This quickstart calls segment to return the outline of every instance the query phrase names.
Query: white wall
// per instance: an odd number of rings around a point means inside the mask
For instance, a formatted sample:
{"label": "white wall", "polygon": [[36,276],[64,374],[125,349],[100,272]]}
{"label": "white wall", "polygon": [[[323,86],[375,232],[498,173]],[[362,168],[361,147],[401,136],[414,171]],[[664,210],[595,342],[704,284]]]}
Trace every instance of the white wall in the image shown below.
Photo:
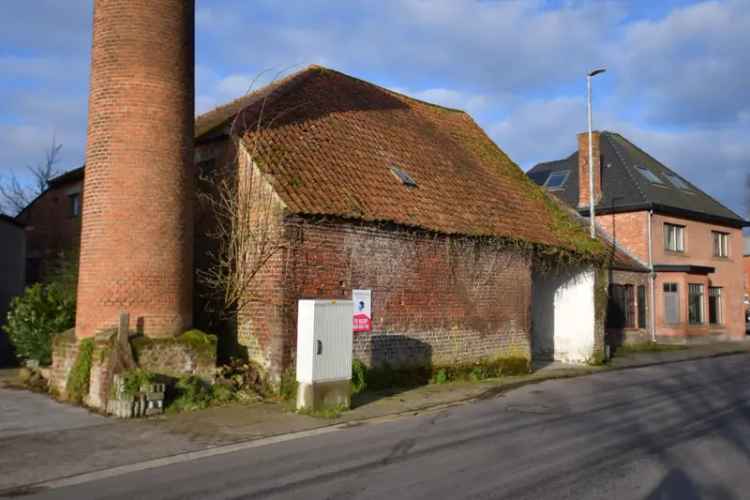
{"label": "white wall", "polygon": [[584,267],[563,272],[535,273],[533,277],[532,330],[532,350],[534,359],[549,359],[573,363],[583,363],[590,359],[594,352],[595,334],[595,273],[592,267]]}

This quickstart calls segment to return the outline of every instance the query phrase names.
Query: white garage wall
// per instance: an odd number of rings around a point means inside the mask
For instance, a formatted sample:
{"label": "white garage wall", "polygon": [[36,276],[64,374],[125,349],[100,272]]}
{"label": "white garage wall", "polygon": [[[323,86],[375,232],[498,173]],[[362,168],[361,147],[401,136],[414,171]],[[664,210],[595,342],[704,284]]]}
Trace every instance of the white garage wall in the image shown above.
{"label": "white garage wall", "polygon": [[587,361],[593,356],[595,340],[595,273],[592,267],[584,267],[563,272],[545,273],[535,273],[532,309],[532,350],[535,359],[550,359],[572,363],[582,363]]}

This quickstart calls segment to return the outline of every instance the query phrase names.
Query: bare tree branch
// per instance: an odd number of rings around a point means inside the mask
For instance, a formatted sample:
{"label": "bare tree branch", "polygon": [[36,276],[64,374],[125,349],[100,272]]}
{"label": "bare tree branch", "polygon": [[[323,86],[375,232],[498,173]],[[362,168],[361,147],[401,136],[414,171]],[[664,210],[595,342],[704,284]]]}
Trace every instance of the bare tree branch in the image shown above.
{"label": "bare tree branch", "polygon": [[58,166],[62,144],[58,144],[54,135],[50,147],[44,151],[46,160],[35,165],[27,165],[26,169],[31,177],[31,186],[25,186],[18,179],[14,173],[5,179],[0,179],[0,211],[13,215],[20,213],[30,202],[48,188],[50,180],[62,173]]}

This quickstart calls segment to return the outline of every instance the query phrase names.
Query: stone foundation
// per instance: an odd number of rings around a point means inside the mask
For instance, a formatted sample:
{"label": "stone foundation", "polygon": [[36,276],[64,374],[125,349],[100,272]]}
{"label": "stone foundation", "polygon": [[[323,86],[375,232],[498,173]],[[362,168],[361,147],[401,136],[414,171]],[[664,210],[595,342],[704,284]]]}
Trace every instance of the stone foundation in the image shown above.
{"label": "stone foundation", "polygon": [[209,381],[213,379],[216,367],[217,345],[215,337],[202,334],[194,335],[190,331],[180,336],[172,338],[160,338],[154,339],[141,336],[131,340],[136,361],[139,367],[147,371],[177,378],[188,375],[194,375]]}
{"label": "stone foundation", "polygon": [[71,329],[63,333],[53,336],[53,343],[52,363],[49,374],[50,374],[48,382],[50,393],[62,399],[66,399],[66,385],[68,374],[72,368],[76,360],[79,348],[74,329]]}

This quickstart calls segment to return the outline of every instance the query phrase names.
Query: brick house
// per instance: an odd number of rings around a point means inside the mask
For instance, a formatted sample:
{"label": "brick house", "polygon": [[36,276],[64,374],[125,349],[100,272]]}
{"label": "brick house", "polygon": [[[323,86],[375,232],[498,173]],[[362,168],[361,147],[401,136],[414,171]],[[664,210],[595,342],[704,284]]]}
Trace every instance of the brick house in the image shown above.
{"label": "brick house", "polygon": [[[332,70],[314,66],[195,118],[195,161],[199,178],[226,167],[252,173],[271,197],[272,216],[264,221],[281,235],[282,249],[273,255],[256,278],[257,301],[234,322],[237,347],[278,376],[284,368],[291,366],[295,352],[297,300],[307,298],[349,299],[354,289],[372,290],[373,332],[355,334],[354,355],[369,365],[406,365],[468,361],[491,356],[532,356],[532,303],[534,291],[565,289],[536,267],[542,254],[577,263],[565,269],[566,276],[588,275],[583,296],[591,298],[591,326],[598,312],[593,303],[593,284],[609,277],[595,273],[605,256],[603,245],[591,243],[575,217],[535,186],[466,113],[419,101]],[[585,319],[568,324],[536,325],[536,332],[549,327],[547,344],[563,332],[569,339],[588,338],[586,345],[554,350],[556,358],[581,361],[590,358],[603,345],[603,325],[583,333],[576,329]],[[215,225],[209,210],[196,203],[194,253],[196,269],[206,269],[214,243],[208,236]],[[38,206],[57,206],[83,179],[83,168],[54,183]],[[221,330],[197,281],[193,323],[212,332]],[[616,259],[632,272],[632,263],[618,251]],[[61,223],[64,210],[43,212]],[[39,221],[33,206],[26,217]]]}
{"label": "brick house", "polygon": [[[655,337],[660,340],[677,342],[706,341],[710,339],[739,339],[744,336],[742,265],[742,227],[749,225],[746,221],[619,134],[611,132],[594,132],[592,143],[594,166],[594,185],[597,223],[609,233],[617,243],[653,270],[653,280],[649,280],[646,300],[651,306]],[[588,133],[578,135],[578,151],[564,159],[537,165],[527,173],[537,184],[547,188],[584,216],[588,215]],[[645,292],[638,289],[635,295],[626,294],[629,309],[636,308],[638,317],[643,313],[637,309],[638,298]]]}
{"label": "brick house", "polygon": [[[407,365],[469,361],[492,356],[532,356],[532,303],[535,263],[542,253],[566,255],[581,265],[571,265],[567,272],[588,276],[582,293],[591,303],[591,326],[594,322],[593,284],[601,280],[591,263],[602,250],[569,215],[535,186],[466,113],[419,101],[332,70],[313,66],[262,90],[199,117],[196,122],[196,160],[203,171],[239,157],[239,172],[252,172],[274,201],[270,222],[284,238],[283,250],[272,256],[258,278],[259,300],[237,320],[239,343],[247,349],[250,357],[276,373],[291,365],[295,353],[297,300],[305,298],[350,298],[354,289],[372,290],[372,332],[354,334],[354,355],[369,365]],[[583,357],[602,347],[602,336],[592,331]],[[564,325],[573,339],[576,325]]]}
{"label": "brick house", "polygon": [[84,166],[65,173],[49,181],[48,188],[29,204],[14,219],[25,227],[27,252],[25,266],[25,282],[29,284],[41,281],[57,264],[61,256],[68,255],[76,256],[79,244],[81,229],[81,208],[84,174]]}

